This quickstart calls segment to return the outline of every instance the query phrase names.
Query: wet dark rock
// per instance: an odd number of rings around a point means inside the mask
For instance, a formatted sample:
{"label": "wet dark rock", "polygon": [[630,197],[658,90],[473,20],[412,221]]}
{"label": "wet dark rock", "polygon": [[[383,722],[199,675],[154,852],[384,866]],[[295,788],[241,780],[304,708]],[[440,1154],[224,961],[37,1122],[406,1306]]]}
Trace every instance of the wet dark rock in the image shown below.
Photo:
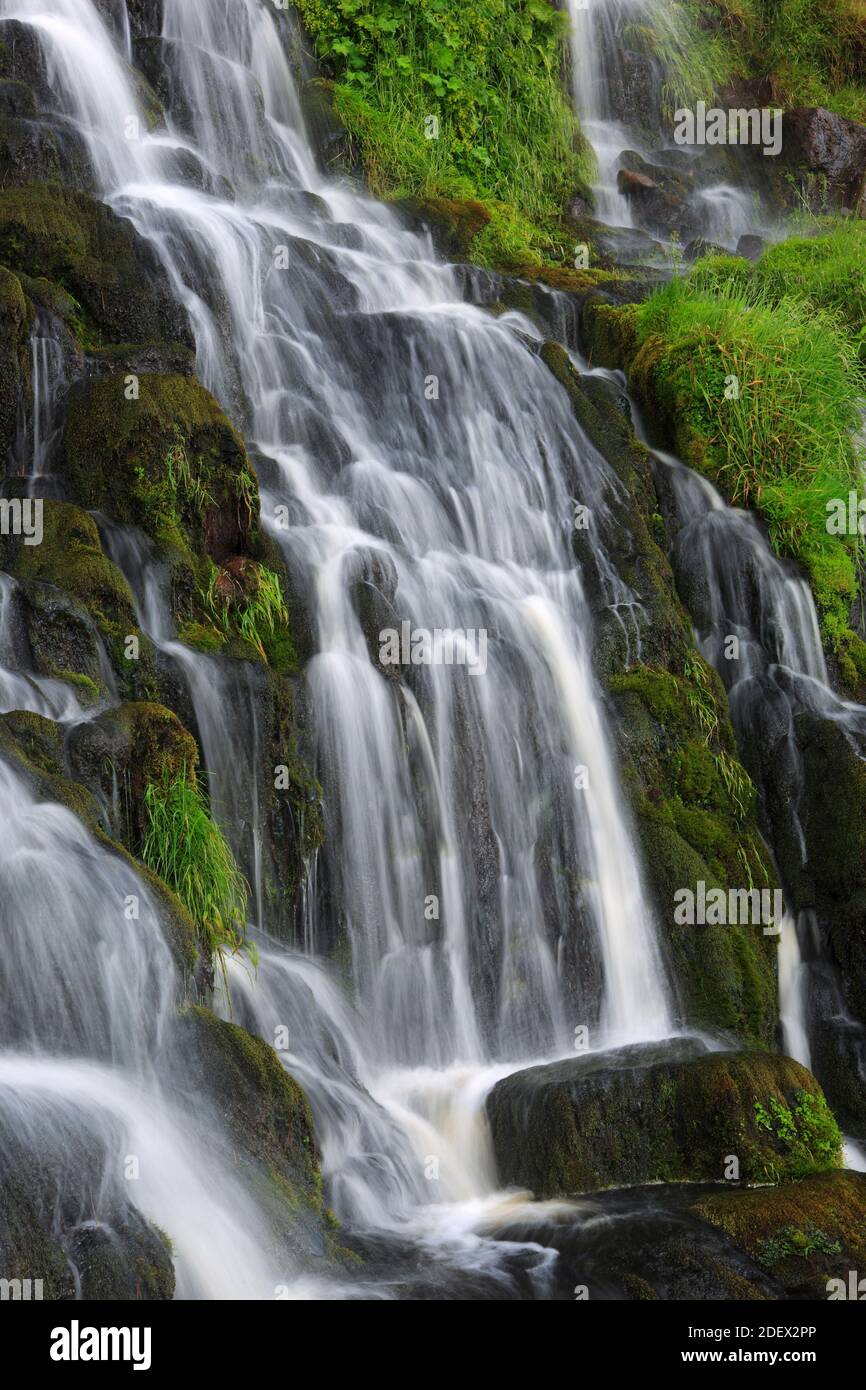
{"label": "wet dark rock", "polygon": [[27,348],[32,311],[19,278],[0,266],[0,461],[5,464],[16,437],[19,418],[19,398],[29,378],[29,364]]}
{"label": "wet dark rock", "polygon": [[811,176],[811,183],[807,180],[804,190],[810,202],[816,199],[829,205],[854,210],[858,208],[863,198],[866,173],[866,126],[824,109],[811,107],[786,110],[783,117],[783,161],[786,168],[800,175]]}
{"label": "wet dark rock", "polygon": [[165,275],[151,247],[136,234],[132,226],[101,203],[80,192],[67,192],[48,184],[34,183],[0,191],[0,257],[9,267],[35,277],[57,281],[78,300],[85,314],[108,342],[174,341],[193,346],[187,313],[176,304]]}
{"label": "wet dark rock", "polygon": [[344,125],[334,110],[333,99],[333,83],[318,77],[299,82],[298,95],[305,123],[314,149],[324,170],[333,174],[347,174],[359,180],[363,179],[364,173],[360,152],[355,147]]}
{"label": "wet dark rock", "polygon": [[662,234],[676,233],[681,241],[688,241],[700,233],[700,214],[692,207],[693,181],[690,177],[649,166],[642,160],[637,168],[637,159],[629,152],[622,156],[628,167],[619,171],[617,178],[619,189],[629,200],[640,223],[647,228]]}
{"label": "wet dark rock", "polygon": [[652,60],[648,55],[623,47],[618,49],[615,63],[611,65],[611,80],[606,94],[611,114],[625,125],[651,130],[657,122],[658,102],[658,83]]}
{"label": "wet dark rock", "polygon": [[15,19],[0,19],[0,78],[21,83],[30,88],[35,106],[43,113],[55,110],[55,96],[46,58],[35,28]]}
{"label": "wet dark rock", "polygon": [[196,1007],[185,1010],[177,1022],[177,1044],[184,1057],[183,1075],[188,1077],[198,1104],[200,1095],[210,1096],[234,1147],[227,1157],[233,1167],[240,1159],[248,1180],[255,1183],[260,1202],[270,1216],[275,1230],[299,1253],[329,1262],[333,1256],[333,1231],[335,1225],[323,1206],[319,1154],[309,1102],[297,1081],[284,1069],[274,1049],[236,1024],[221,1020],[206,1008]]}
{"label": "wet dark rock", "polygon": [[726,248],[709,241],[702,237],[696,237],[686,245],[683,253],[686,261],[694,262],[705,257],[720,254],[726,254]]}
{"label": "wet dark rock", "polygon": [[[565,1196],[612,1186],[657,1181],[723,1181],[728,1157],[737,1156],[741,1181],[756,1182],[803,1176],[837,1166],[841,1157],[840,1139],[817,1081],[794,1060],[769,1053],[701,1053],[691,1041],[625,1047],[608,1054],[590,1054],[514,1073],[496,1084],[485,1103],[500,1182],[525,1187],[540,1197]],[[792,1131],[778,1132],[759,1123],[757,1106],[778,1106],[791,1116]],[[800,1113],[805,1104],[815,1123]]]}
{"label": "wet dark rock", "polygon": [[735,254],[750,260],[757,260],[769,244],[766,238],[755,234],[744,234],[738,239]]}

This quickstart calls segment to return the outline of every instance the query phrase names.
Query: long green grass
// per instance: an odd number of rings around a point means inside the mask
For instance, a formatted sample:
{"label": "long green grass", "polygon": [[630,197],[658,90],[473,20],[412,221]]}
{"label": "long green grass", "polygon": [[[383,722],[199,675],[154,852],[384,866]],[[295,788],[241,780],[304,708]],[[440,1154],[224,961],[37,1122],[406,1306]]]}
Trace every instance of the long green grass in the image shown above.
{"label": "long green grass", "polygon": [[827,534],[827,503],[861,487],[862,456],[855,442],[866,385],[855,342],[840,312],[807,298],[772,292],[758,281],[714,280],[711,262],[686,279],[675,279],[637,309],[636,328],[639,351],[631,369],[644,394],[656,392],[668,419],[676,420],[677,444],[686,459],[715,480],[733,504],[757,508],[765,518],[774,548],[801,561],[810,575],[827,639],[848,645],[848,612],[857,592],[855,561],[861,540]]}
{"label": "long green grass", "polygon": [[141,851],[143,862],[173,889],[189,912],[197,927],[203,945],[220,963],[223,951],[233,954],[248,949],[245,934],[248,886],[236,863],[227,841],[211,814],[200,782],[183,767],[174,778],[148,785],[144,794],[148,823]]}
{"label": "long green grass", "polygon": [[823,106],[853,120],[866,120],[866,7],[861,0],[675,0],[671,12],[662,4],[654,23],[657,30],[656,48],[668,67],[670,85],[687,106],[706,96],[707,78],[715,78],[717,92],[739,77],[763,82],[772,106]]}
{"label": "long green grass", "polygon": [[254,588],[237,599],[222,596],[218,591],[219,571],[212,566],[202,602],[203,608],[215,626],[227,637],[237,634],[256,649],[264,661],[268,661],[273,638],[289,629],[289,614],[278,576],[261,564],[254,567]]}

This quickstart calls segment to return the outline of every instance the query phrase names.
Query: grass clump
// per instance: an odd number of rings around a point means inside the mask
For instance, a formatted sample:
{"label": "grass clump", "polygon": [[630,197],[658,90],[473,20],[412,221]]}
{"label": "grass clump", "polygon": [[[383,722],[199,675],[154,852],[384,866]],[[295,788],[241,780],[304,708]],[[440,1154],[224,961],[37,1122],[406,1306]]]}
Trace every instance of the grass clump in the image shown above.
{"label": "grass clump", "polygon": [[184,764],[173,777],[149,783],[145,791],[147,826],[141,850],[142,861],[176,893],[196,923],[203,946],[221,962],[222,952],[254,954],[246,938],[246,912],[249,888],[235,861],[231,849],[211,813],[201,783]]}
{"label": "grass clump", "polygon": [[496,256],[496,226],[513,242],[522,221],[520,253],[529,258],[549,238],[551,225],[581,185],[589,184],[595,162],[565,95],[561,72],[567,20],[548,0],[477,0],[471,5],[452,0],[301,0],[297,6],[326,72],[335,79],[335,109],[360,146],[372,191],[379,196],[418,196],[491,201],[493,217],[480,255]]}
{"label": "grass clump", "polygon": [[250,561],[244,564],[242,582],[235,581],[223,570],[211,567],[201,606],[214,628],[227,639],[238,637],[255,649],[261,659],[281,670],[296,665],[289,632],[289,614],[279,577],[264,566]]}
{"label": "grass clump", "polygon": [[768,106],[822,106],[852,120],[866,119],[866,11],[861,0],[675,0],[672,6],[659,6],[649,21],[653,50],[659,53],[666,67],[671,97],[688,106],[739,78],[760,79],[768,94]]}
{"label": "grass clump", "polygon": [[689,278],[673,280],[638,309],[636,323],[637,352],[630,369],[638,391],[662,417],[685,461],[716,481],[734,505],[757,508],[765,518],[775,550],[800,561],[810,576],[826,639],[835,647],[844,645],[857,585],[855,563],[862,538],[832,535],[827,531],[828,504],[861,485],[861,451],[856,443],[865,380],[855,340],[827,295],[826,304],[783,290],[784,281],[762,283],[760,272],[744,286],[737,279],[710,281],[712,265]]}

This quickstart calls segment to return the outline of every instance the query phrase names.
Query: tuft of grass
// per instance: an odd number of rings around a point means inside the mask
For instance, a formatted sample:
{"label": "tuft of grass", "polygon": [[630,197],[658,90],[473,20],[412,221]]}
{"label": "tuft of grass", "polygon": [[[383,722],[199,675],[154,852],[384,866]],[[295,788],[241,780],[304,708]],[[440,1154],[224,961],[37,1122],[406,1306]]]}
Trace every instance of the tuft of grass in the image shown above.
{"label": "tuft of grass", "polygon": [[172,888],[186,907],[197,926],[203,947],[221,963],[223,950],[232,955],[244,950],[254,959],[254,949],[245,941],[248,886],[221,830],[213,818],[200,783],[184,765],[174,777],[149,784],[144,793],[148,824],[141,850],[142,861]]}
{"label": "tuft of grass", "polygon": [[635,320],[639,350],[632,371],[647,374],[646,389],[658,392],[666,415],[676,422],[677,443],[687,460],[716,481],[734,505],[757,508],[764,516],[775,550],[800,560],[810,575],[826,638],[835,646],[846,639],[849,609],[856,594],[855,562],[861,538],[827,534],[827,503],[861,486],[862,451],[855,442],[866,383],[856,344],[843,317],[827,295],[826,305],[782,291],[785,282],[763,284],[759,273],[743,285],[741,278],[712,280],[712,263],[705,263],[688,279],[674,280],[639,307]]}
{"label": "tuft of grass", "polygon": [[239,599],[220,596],[218,591],[219,571],[212,566],[202,602],[203,607],[216,628],[228,637],[238,635],[255,648],[265,662],[269,661],[268,652],[278,634],[288,632],[289,614],[278,575],[261,565],[254,565],[254,588]]}
{"label": "tuft of grass", "polygon": [[772,106],[822,106],[857,122],[866,119],[866,9],[861,0],[675,0],[671,8],[661,4],[649,15],[654,45],[667,69],[669,90],[686,106],[707,95],[707,83],[714,80],[716,93],[741,77],[763,82]]}

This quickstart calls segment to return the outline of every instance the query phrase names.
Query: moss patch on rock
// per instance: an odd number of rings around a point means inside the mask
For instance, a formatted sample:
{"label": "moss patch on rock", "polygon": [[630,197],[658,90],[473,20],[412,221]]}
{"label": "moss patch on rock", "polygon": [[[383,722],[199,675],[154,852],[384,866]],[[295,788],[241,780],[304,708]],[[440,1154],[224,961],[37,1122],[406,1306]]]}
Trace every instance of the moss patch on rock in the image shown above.
{"label": "moss patch on rock", "polygon": [[725,1232],[731,1240],[783,1285],[787,1296],[826,1299],[830,1294],[829,1280],[842,1280],[847,1291],[850,1271],[862,1271],[866,1265],[866,1175],[848,1171],[820,1173],[800,1181],[757,1191],[724,1191],[700,1197],[691,1209],[712,1226]]}
{"label": "moss patch on rock", "polygon": [[192,1076],[200,1075],[202,1089],[213,1098],[234,1146],[229,1158],[240,1162],[257,1188],[261,1202],[272,1218],[276,1239],[287,1240],[310,1255],[330,1259],[334,1254],[333,1240],[334,1218],[324,1209],[319,1155],[309,1103],[299,1084],[283,1067],[272,1047],[239,1026],[222,1020],[201,1005],[186,1009],[178,1018],[178,1041]]}
{"label": "moss patch on rock", "polygon": [[165,274],[150,247],[136,234],[131,224],[115,215],[106,205],[83,193],[66,190],[52,183],[36,183],[0,190],[0,262],[30,276],[57,282],[79,304],[81,334],[96,345],[108,343],[178,342],[193,345],[185,312],[174,302]]}
{"label": "moss patch on rock", "polygon": [[[729,1155],[738,1157],[740,1181],[764,1183],[799,1177],[837,1166],[841,1160],[841,1137],[818,1084],[808,1071],[790,1058],[764,1053],[710,1053],[689,1057],[687,1045],[668,1044],[657,1047],[642,1045],[541,1066],[508,1076],[494,1087],[486,1103],[500,1181],[528,1187],[540,1198],[648,1182],[723,1181]],[[762,1117],[771,1111],[784,1117],[767,1128]]]}
{"label": "moss patch on rock", "polygon": [[72,393],[64,439],[64,474],[76,498],[86,507],[102,509],[116,521],[137,526],[153,538],[172,563],[176,612],[190,618],[193,595],[206,579],[208,557],[218,562],[238,552],[249,552],[260,541],[258,484],[240,437],[210,393],[195,380],[181,375],[141,374],[131,395],[123,377],[111,376],[85,384]]}

